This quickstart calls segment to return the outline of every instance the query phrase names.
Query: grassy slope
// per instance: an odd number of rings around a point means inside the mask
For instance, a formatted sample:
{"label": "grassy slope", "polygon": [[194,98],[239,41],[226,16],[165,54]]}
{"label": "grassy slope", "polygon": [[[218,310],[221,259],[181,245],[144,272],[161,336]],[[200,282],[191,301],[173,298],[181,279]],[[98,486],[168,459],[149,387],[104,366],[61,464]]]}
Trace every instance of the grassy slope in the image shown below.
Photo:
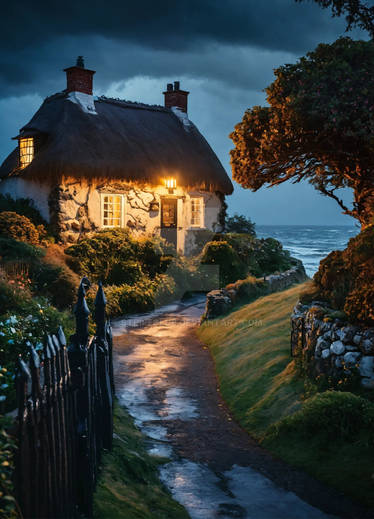
{"label": "grassy slope", "polygon": [[[297,301],[301,284],[286,291],[269,295],[241,308],[230,315],[202,325],[198,331],[199,338],[208,345],[214,358],[223,396],[242,425],[256,437],[260,439],[268,426],[299,408],[303,384],[296,376],[293,363],[290,363],[290,346],[289,323],[291,310]],[[252,323],[258,321],[257,325]]]}
{"label": "grassy slope", "polygon": [[154,519],[185,519],[189,517],[183,507],[173,500],[158,478],[157,467],[157,459],[148,455],[145,449],[142,436],[127,413],[116,404],[114,425],[115,435],[112,453],[106,453],[103,457],[102,467],[94,499],[94,517],[101,519]]}
{"label": "grassy slope", "polygon": [[[322,437],[305,438],[297,431],[293,434],[267,435],[268,428],[280,419],[289,415],[301,408],[301,402],[303,395],[303,383],[297,377],[289,355],[290,341],[290,313],[304,285],[300,285],[282,292],[263,297],[248,305],[242,307],[228,316],[202,325],[198,331],[198,337],[208,345],[215,361],[222,394],[237,420],[268,449],[288,462],[305,470],[319,479],[370,506],[374,508],[373,448],[359,441],[346,442],[331,437],[327,443]],[[250,326],[251,321],[256,319],[262,321],[261,326]]]}

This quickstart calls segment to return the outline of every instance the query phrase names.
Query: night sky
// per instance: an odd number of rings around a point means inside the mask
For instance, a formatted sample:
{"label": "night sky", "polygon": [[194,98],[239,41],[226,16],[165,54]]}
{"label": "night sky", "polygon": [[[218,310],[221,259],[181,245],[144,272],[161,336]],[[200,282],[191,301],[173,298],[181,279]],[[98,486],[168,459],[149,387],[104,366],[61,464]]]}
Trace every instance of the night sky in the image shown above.
{"label": "night sky", "polygon": [[[3,4],[0,22],[0,162],[12,149],[15,143],[10,140],[31,117],[45,97],[65,88],[65,75],[61,70],[74,64],[78,55],[84,55],[86,67],[98,71],[94,77],[94,94],[163,105],[163,91],[168,81],[180,80],[182,89],[189,90],[189,116],[208,140],[230,175],[229,154],[232,144],[228,136],[247,108],[265,103],[264,88],[273,80],[273,68],[294,61],[321,42],[331,42],[344,33],[345,21],[331,18],[330,11],[321,9],[312,2],[297,4],[292,0],[209,0],[117,1],[16,2]],[[239,212],[247,215],[260,224],[351,224],[354,220],[343,215],[335,202],[323,197],[307,184],[285,185],[252,193],[235,185],[235,192],[228,200],[230,213]],[[365,34],[354,31],[348,36],[367,39]]]}

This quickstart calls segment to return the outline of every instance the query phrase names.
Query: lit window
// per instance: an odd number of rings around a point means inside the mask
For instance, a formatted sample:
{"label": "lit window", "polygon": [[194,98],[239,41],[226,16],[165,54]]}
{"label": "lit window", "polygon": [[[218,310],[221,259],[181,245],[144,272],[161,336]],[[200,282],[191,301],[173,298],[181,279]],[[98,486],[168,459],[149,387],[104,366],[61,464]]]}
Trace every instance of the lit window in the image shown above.
{"label": "lit window", "polygon": [[191,198],[191,226],[199,227],[203,227],[203,200],[200,196],[195,198]]}
{"label": "lit window", "polygon": [[103,227],[122,227],[122,195],[102,195],[102,223]]}
{"label": "lit window", "polygon": [[19,141],[19,150],[20,164],[20,168],[22,169],[29,165],[32,161],[34,157],[34,143],[33,138],[21,138]]}

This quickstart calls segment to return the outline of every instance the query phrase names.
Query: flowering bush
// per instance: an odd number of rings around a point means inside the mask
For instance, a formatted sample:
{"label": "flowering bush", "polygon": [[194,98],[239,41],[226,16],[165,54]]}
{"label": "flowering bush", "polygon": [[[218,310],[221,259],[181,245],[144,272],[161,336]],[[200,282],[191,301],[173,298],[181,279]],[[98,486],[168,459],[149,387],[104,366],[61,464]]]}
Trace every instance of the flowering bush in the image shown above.
{"label": "flowering bush", "polygon": [[7,317],[0,318],[0,362],[2,367],[0,370],[0,408],[7,411],[12,409],[15,405],[15,391],[14,378],[18,356],[21,355],[24,359],[28,359],[28,343],[32,344],[37,350],[41,351],[44,338],[48,334],[56,333],[59,326],[62,326],[66,335],[69,336],[73,331],[73,323],[72,316],[66,312],[60,312],[48,304],[46,300],[40,299],[38,300],[30,300],[28,306],[29,313],[25,315],[11,315]]}
{"label": "flowering bush", "polygon": [[38,244],[40,240],[39,230],[37,228],[29,219],[14,212],[9,211],[0,213],[0,235],[12,238],[16,240],[33,244]]}

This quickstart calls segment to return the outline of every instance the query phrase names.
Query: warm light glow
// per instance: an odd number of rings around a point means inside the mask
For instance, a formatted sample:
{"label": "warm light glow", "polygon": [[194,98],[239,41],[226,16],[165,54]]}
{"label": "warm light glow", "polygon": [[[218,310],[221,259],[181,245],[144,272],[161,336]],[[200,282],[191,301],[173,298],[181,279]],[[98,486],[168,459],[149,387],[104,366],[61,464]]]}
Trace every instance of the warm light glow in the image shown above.
{"label": "warm light glow", "polygon": [[102,199],[102,223],[103,227],[122,227],[122,195],[104,195]]}
{"label": "warm light glow", "polygon": [[24,168],[30,164],[34,157],[34,143],[33,138],[23,138],[19,140],[19,152],[20,164],[20,168]]}
{"label": "warm light glow", "polygon": [[202,197],[193,197],[195,198],[191,198],[191,226],[198,227],[203,227],[203,201]]}
{"label": "warm light glow", "polygon": [[168,177],[170,178],[165,179],[165,185],[168,189],[172,189],[176,188],[176,179],[172,177]]}

